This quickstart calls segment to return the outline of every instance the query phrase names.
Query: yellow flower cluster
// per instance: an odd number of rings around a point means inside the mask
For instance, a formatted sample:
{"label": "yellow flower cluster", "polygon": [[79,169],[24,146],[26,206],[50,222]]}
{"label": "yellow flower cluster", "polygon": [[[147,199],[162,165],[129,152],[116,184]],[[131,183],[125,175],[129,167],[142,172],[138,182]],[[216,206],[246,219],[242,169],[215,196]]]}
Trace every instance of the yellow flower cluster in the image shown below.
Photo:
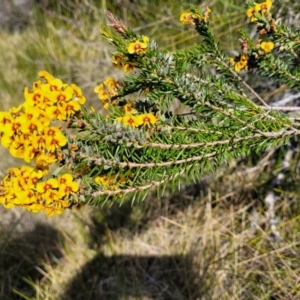
{"label": "yellow flower cluster", "polygon": [[198,15],[196,15],[189,12],[185,12],[180,15],[180,22],[181,22],[185,25],[195,25],[194,18],[198,19],[201,17]]}
{"label": "yellow flower cluster", "polygon": [[45,71],[39,72],[39,77],[43,79],[44,82],[40,81],[34,82],[32,90],[26,88],[24,94],[25,98],[25,102],[23,105],[26,111],[36,108],[40,113],[44,117],[48,119],[59,120],[65,121],[71,118],[76,112],[80,110],[81,106],[86,103],[86,99],[83,95],[81,89],[77,85],[73,84],[69,85],[63,82],[59,79],[54,77]]}
{"label": "yellow flower cluster", "polygon": [[125,61],[125,56],[119,53],[112,56],[112,62],[114,66],[120,69],[124,69],[122,70],[126,73],[129,72],[133,70],[135,66],[135,64],[131,62]]}
{"label": "yellow flower cluster", "polygon": [[[230,63],[234,68],[235,72],[239,72],[242,70],[248,70],[253,69],[257,67],[259,62],[263,56],[269,53],[274,49],[275,45],[272,41],[262,41],[262,39],[258,39],[255,43],[255,47],[253,47],[253,43],[247,38],[243,37],[239,39],[241,51],[241,54],[235,57],[229,58]],[[260,29],[259,33],[262,34],[262,32]]]}
{"label": "yellow flower cluster", "polygon": [[73,177],[69,174],[64,175],[56,179],[52,178],[45,182],[42,181],[44,176],[48,174],[49,166],[54,162],[61,157],[61,148],[67,144],[67,139],[59,128],[50,124],[52,120],[58,120],[63,121],[68,120],[73,117],[76,112],[80,110],[81,106],[86,100],[80,89],[75,84],[68,85],[64,83],[59,79],[54,77],[44,70],[39,73],[40,80],[34,82],[32,89],[25,88],[24,95],[25,99],[24,103],[17,107],[12,108],[8,112],[4,111],[0,111],[0,136],[2,146],[9,149],[12,156],[24,159],[28,164],[34,159],[36,164],[35,168],[24,166],[21,168],[12,168],[8,170],[8,174],[0,183],[0,202],[7,208],[18,206],[22,207],[33,212],[45,211],[48,216],[62,213],[63,209],[71,205],[70,196],[74,197],[79,188],[78,184],[73,181]]}
{"label": "yellow flower cluster", "polygon": [[116,190],[120,188],[120,185],[124,185],[127,183],[127,179],[121,174],[117,175],[111,174],[113,175],[106,174],[104,175],[95,177],[94,182],[95,180],[95,183],[101,186],[105,190]]}
{"label": "yellow flower cluster", "polygon": [[98,94],[98,98],[102,101],[103,104],[105,109],[108,109],[110,105],[114,105],[115,103],[115,101],[111,101],[111,98],[118,95],[118,93],[117,91],[120,86],[120,83],[114,79],[110,77],[105,80],[105,81],[94,88],[94,92]]}
{"label": "yellow flower cluster", "polygon": [[[245,54],[241,54],[238,58],[239,58],[239,60],[235,62],[234,68],[236,72],[239,72],[244,69],[247,70],[248,70],[248,66],[249,56]],[[234,59],[233,60],[234,62]]]}
{"label": "yellow flower cluster", "polygon": [[137,110],[133,108],[133,103],[131,102],[129,102],[123,106],[123,109],[126,116],[129,115],[133,115],[137,114]]}
{"label": "yellow flower cluster", "polygon": [[35,158],[37,165],[47,166],[54,162],[59,155],[61,147],[66,146],[67,140],[59,128],[50,125],[51,120],[66,120],[72,117],[76,111],[80,110],[80,105],[86,102],[81,91],[77,86],[64,84],[60,79],[53,78],[49,73],[43,71],[38,74],[44,81],[38,81],[33,84],[32,91],[27,88],[24,90],[25,102],[16,108],[13,108],[7,112],[2,110],[0,113],[0,133],[2,146],[10,150],[10,154],[15,157],[24,159],[28,164]]}
{"label": "yellow flower cluster", "polygon": [[[136,115],[138,111],[132,107],[132,103],[128,103],[123,107],[125,115],[116,119],[118,122],[122,122],[124,126],[125,125],[134,127],[138,127],[143,125],[149,127],[157,122],[159,118],[155,116],[155,115],[151,113]],[[118,95],[117,89],[120,85],[120,83],[112,78],[107,78],[104,82],[99,85],[95,87],[94,92],[98,94],[99,99],[101,100],[104,105],[104,109],[108,109],[110,105],[115,105],[117,101],[111,101],[111,98]]]}
{"label": "yellow flower cluster", "polygon": [[134,116],[135,115],[126,115],[122,117],[118,117],[116,120],[123,123],[123,125],[135,127],[143,126],[150,127],[150,126],[155,124],[158,120],[158,116],[157,118],[153,113],[148,113],[146,114],[142,114]]}
{"label": "yellow flower cluster", "polygon": [[35,168],[24,166],[21,168],[12,168],[8,170],[8,175],[4,178],[0,184],[0,203],[4,205],[5,208],[21,207],[35,213],[41,211],[45,211],[48,217],[54,214],[61,214],[63,210],[71,205],[70,196],[76,196],[76,192],[80,189],[78,183],[74,181],[72,175],[68,174],[63,175],[57,178],[52,178],[42,183],[43,172]]}
{"label": "yellow flower cluster", "polygon": [[154,124],[158,121],[159,117],[157,117],[152,113],[143,114],[135,115],[138,113],[137,110],[132,107],[132,103],[128,103],[123,107],[125,114],[126,115],[122,117],[118,117],[116,120],[123,123],[123,125],[135,127],[139,127],[143,125],[144,126],[149,127]]}
{"label": "yellow flower cluster", "polygon": [[[261,42],[261,40],[259,40],[256,45],[256,49],[255,53],[249,56],[250,55],[245,54],[241,54],[237,57],[233,58],[230,58],[230,63],[233,65],[236,72],[240,72],[242,70],[247,70],[253,68],[253,65],[258,61],[259,57],[263,56],[265,54],[269,53],[273,50],[275,46],[273,42],[271,41],[265,41]],[[256,60],[251,62],[249,66],[249,62],[250,58],[252,58]]]}
{"label": "yellow flower cluster", "polygon": [[257,19],[255,16],[255,14],[259,13],[264,16],[268,15],[272,6],[272,2],[271,0],[267,0],[264,2],[259,4],[255,4],[255,6],[251,7],[247,10],[247,15],[250,19],[252,23],[253,22],[257,21]]}
{"label": "yellow flower cluster", "polygon": [[2,124],[1,133],[1,145],[9,149],[12,156],[24,159],[26,163],[30,163],[32,159],[35,159],[37,163],[45,160],[51,163],[55,161],[60,148],[66,145],[67,141],[66,137],[62,133],[58,127],[48,126],[48,122],[40,118],[40,114],[35,110],[26,113],[18,112],[20,113],[5,112],[0,112],[0,123]]}
{"label": "yellow flower cluster", "polygon": [[[117,121],[122,123],[126,126],[130,126],[136,128],[142,126],[150,127],[150,126],[155,124],[158,121],[159,117],[157,117],[152,113],[141,114],[137,115],[138,114],[137,110],[132,107],[132,102],[129,102],[123,106],[124,116],[116,118]],[[110,105],[115,105],[117,101],[111,101],[111,98],[118,95],[117,89],[121,84],[112,78],[107,78],[104,82],[99,85],[95,87],[94,91],[98,94],[99,99],[101,100],[104,105],[104,109],[108,109]]]}
{"label": "yellow flower cluster", "polygon": [[135,40],[137,41],[131,43],[127,46],[127,50],[129,54],[145,54],[146,52],[149,41],[149,38],[146,36],[142,36],[142,41],[138,40]]}
{"label": "yellow flower cluster", "polygon": [[185,25],[194,25],[200,21],[206,23],[208,22],[210,12],[212,10],[207,7],[202,15],[195,13],[189,12],[185,12],[180,15],[180,21]]}

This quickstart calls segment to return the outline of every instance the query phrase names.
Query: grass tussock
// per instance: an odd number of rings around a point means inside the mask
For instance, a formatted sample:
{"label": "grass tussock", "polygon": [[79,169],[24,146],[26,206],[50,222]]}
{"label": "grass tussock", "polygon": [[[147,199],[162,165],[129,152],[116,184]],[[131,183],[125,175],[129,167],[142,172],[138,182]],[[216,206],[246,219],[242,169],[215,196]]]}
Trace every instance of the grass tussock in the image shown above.
{"label": "grass tussock", "polygon": [[[124,299],[299,299],[300,253],[298,167],[299,153],[294,154],[284,184],[278,187],[275,209],[279,237],[274,237],[264,199],[274,178],[280,170],[284,153],[271,152],[254,156],[230,163],[228,167],[211,176],[201,178],[195,183],[181,187],[177,194],[168,189],[160,199],[153,192],[144,202],[131,206],[130,199],[120,207],[116,205],[73,211],[48,219],[42,215],[33,215],[22,211],[1,209],[0,235],[0,300],[23,299],[39,300]],[[19,32],[0,31],[0,83],[1,111],[23,102],[22,89],[36,80],[37,72],[44,69],[69,82],[74,82],[81,86],[91,105],[99,107],[92,88],[107,76],[121,76],[111,67],[110,48],[99,38],[99,30],[104,18],[103,9],[111,9],[135,29],[158,40],[161,46],[170,50],[191,45],[195,42],[194,32],[184,28],[178,22],[179,13],[186,8],[181,1],[134,1],[101,2],[101,6],[91,1],[60,1],[43,11],[36,7],[29,25]],[[214,9],[213,28],[226,49],[238,49],[237,32],[246,23],[244,2],[240,1],[214,1],[208,4]],[[297,11],[297,1],[282,1],[282,6],[290,21],[290,7]],[[2,149],[1,171],[15,162]],[[295,25],[299,16],[295,13]]]}
{"label": "grass tussock", "polygon": [[[121,207],[116,206],[70,212],[58,217],[48,219],[26,215],[15,228],[2,247],[1,256],[6,258],[0,265],[1,278],[8,278],[2,284],[3,295],[10,295],[6,299],[18,299],[17,295],[27,295],[28,299],[223,299],[299,299],[298,276],[300,267],[298,218],[299,205],[295,203],[293,215],[281,209],[282,205],[288,205],[291,199],[282,199],[277,208],[282,221],[279,225],[281,239],[273,239],[264,206],[259,197],[254,197],[246,183],[249,178],[244,178],[245,188],[234,184],[232,175],[223,173],[221,179],[212,180],[207,178],[196,184],[184,187],[182,191],[173,196],[170,190],[159,200],[154,193],[143,202],[132,207],[129,201]],[[27,218],[34,219],[36,224],[29,230],[22,231],[23,225],[28,222]],[[12,221],[3,233],[6,237],[9,229],[15,224]]]}

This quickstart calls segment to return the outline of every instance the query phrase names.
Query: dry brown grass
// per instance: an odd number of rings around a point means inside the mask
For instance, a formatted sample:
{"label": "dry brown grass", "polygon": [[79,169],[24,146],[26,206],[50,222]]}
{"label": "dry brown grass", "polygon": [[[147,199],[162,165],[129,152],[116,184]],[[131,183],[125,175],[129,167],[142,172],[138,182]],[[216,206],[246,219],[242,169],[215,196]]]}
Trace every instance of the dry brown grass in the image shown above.
{"label": "dry brown grass", "polygon": [[[194,185],[183,187],[182,191],[173,196],[169,190],[160,200],[153,193],[142,203],[132,207],[129,202],[120,207],[117,206],[68,212],[61,216],[48,219],[18,212],[24,216],[19,225],[13,228],[13,220],[7,218],[8,228],[13,229],[13,234],[5,243],[5,247],[1,250],[3,261],[0,267],[0,274],[7,278],[4,283],[12,283],[12,287],[25,295],[36,295],[32,299],[195,299],[299,299],[299,290],[298,286],[300,261],[299,254],[298,205],[294,202],[293,211],[286,211],[281,207],[291,205],[291,199],[283,199],[277,204],[281,222],[279,228],[282,240],[272,240],[264,207],[260,197],[253,194],[253,188],[249,184],[250,179],[245,174],[243,182],[237,182],[241,177],[234,176],[236,169],[232,169],[215,180],[207,178]],[[2,299],[18,299],[13,293],[9,294],[9,290],[5,284],[1,289],[10,297]],[[261,190],[265,189],[263,185],[256,184]],[[23,276],[16,281],[14,276]],[[15,223],[21,218],[17,214]],[[8,279],[9,274],[15,275]],[[7,212],[3,211],[4,218]]]}

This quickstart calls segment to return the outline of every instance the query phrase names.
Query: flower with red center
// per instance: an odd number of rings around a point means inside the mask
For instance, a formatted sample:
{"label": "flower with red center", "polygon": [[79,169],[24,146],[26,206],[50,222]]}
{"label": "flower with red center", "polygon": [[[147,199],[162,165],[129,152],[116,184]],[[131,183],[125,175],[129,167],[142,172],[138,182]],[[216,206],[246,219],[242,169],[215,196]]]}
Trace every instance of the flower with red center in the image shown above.
{"label": "flower with red center", "polygon": [[136,65],[133,63],[129,62],[125,62],[123,65],[123,71],[126,73],[133,71]]}
{"label": "flower with red center", "polygon": [[82,91],[77,85],[73,84],[71,84],[71,88],[73,89],[74,97],[74,99],[73,100],[78,102],[81,105],[85,104],[86,100],[86,99],[83,95]]}
{"label": "flower with red center", "polygon": [[39,78],[42,78],[48,83],[54,80],[54,78],[51,74],[46,71],[42,70],[44,71],[40,71],[38,74]]}
{"label": "flower with red center", "polygon": [[32,188],[32,189],[36,187],[36,185],[38,182],[44,175],[42,171],[35,168],[34,170],[33,168],[29,175],[27,182],[27,184],[28,188]]}
{"label": "flower with red center", "polygon": [[18,192],[26,190],[26,183],[23,177],[22,176],[19,176],[11,178],[11,189],[15,192],[13,193],[18,193]]}
{"label": "flower with red center", "polygon": [[180,17],[180,22],[181,22],[185,25],[194,25],[195,23],[192,17],[192,13],[188,12],[185,12],[181,14]]}
{"label": "flower with red center", "polygon": [[62,105],[57,105],[59,106],[53,106],[46,108],[45,112],[47,116],[51,118],[52,119],[56,120],[63,121],[67,119],[67,115],[65,110],[64,109]]}
{"label": "flower with red center", "polygon": [[37,152],[38,154],[38,149],[37,149],[31,145],[29,145],[24,147],[24,153],[23,158],[25,162],[30,163],[33,158],[34,160],[34,158],[36,154]]}
{"label": "flower with red center", "polygon": [[39,118],[44,127],[50,126],[48,125],[51,123],[51,119],[49,115],[46,115],[48,114],[44,111],[40,111],[40,115]]}
{"label": "flower with red center", "polygon": [[14,140],[13,142],[20,144],[16,147],[19,147],[19,145],[25,145],[25,144],[27,145],[31,143],[32,138],[34,135],[28,132],[28,133],[21,134],[17,135],[14,136]]}
{"label": "flower with red center", "polygon": [[60,91],[63,87],[64,84],[63,83],[61,79],[55,78],[54,79],[48,82],[49,83],[44,85],[46,91],[49,92],[56,91]]}
{"label": "flower with red center", "polygon": [[36,106],[40,106],[38,105],[42,102],[44,95],[43,97],[43,93],[41,89],[36,89],[33,91],[31,91],[26,87],[24,91],[25,104],[24,102],[25,107],[28,106],[32,106],[30,107]]}
{"label": "flower with red center", "polygon": [[129,103],[125,104],[123,108],[125,113],[125,115],[135,115],[137,112],[137,110],[132,107],[132,103]]}
{"label": "flower with red center", "polygon": [[120,83],[113,78],[111,77],[109,77],[105,79],[103,83],[105,85],[108,87],[109,91],[112,90],[113,90],[117,89],[120,85]]}
{"label": "flower with red center", "polygon": [[263,14],[267,14],[271,8],[272,6],[272,1],[270,0],[265,0],[267,1],[259,4],[256,4],[255,6],[255,10],[261,12]]}
{"label": "flower with red center", "polygon": [[36,117],[33,117],[32,114],[28,114],[26,113],[19,116],[18,119],[21,125],[21,129],[22,133],[25,133],[38,134],[42,132],[44,128],[44,126],[40,120]]}
{"label": "flower with red center", "polygon": [[9,124],[13,122],[13,115],[12,117],[11,113],[3,111],[0,111],[0,132],[3,132],[3,128],[7,125],[5,124]]}
{"label": "flower with red center", "polygon": [[75,114],[75,112],[80,110],[80,104],[77,102],[73,100],[63,104],[62,107],[66,114],[67,119],[71,117]]}
{"label": "flower with red center", "polygon": [[239,57],[239,61],[236,62],[234,67],[236,72],[239,72],[244,69],[247,70],[248,70],[248,64],[249,56],[245,54],[241,54]]}
{"label": "flower with red center", "polygon": [[46,149],[46,137],[43,135],[33,135],[32,134],[31,139],[32,146],[38,150],[42,150]]}
{"label": "flower with red center", "polygon": [[250,21],[253,22],[257,21],[257,17],[256,19],[255,14],[259,12],[259,10],[256,10],[256,7],[249,7],[251,8],[247,9],[247,15],[250,19],[251,17]]}
{"label": "flower with red center", "polygon": [[123,123],[123,125],[128,126],[137,127],[141,125],[142,125],[142,124],[141,120],[137,117],[129,115],[122,117],[118,117],[116,120]]}
{"label": "flower with red center", "polygon": [[26,189],[26,190],[18,192],[16,195],[16,198],[14,202],[17,205],[28,205],[34,203],[36,203],[38,200],[38,198],[34,190],[30,189]]}
{"label": "flower with red center", "polygon": [[3,135],[1,138],[1,144],[3,147],[9,149],[7,148],[11,148],[10,147],[14,141],[14,137],[12,136]]}
{"label": "flower with red center", "polygon": [[35,89],[41,88],[42,84],[43,83],[39,80],[38,80],[34,82],[33,81],[32,90],[37,90]]}
{"label": "flower with red center", "polygon": [[123,69],[125,73],[129,72],[133,70],[135,66],[135,64],[131,62],[125,61],[125,59],[124,55],[118,53],[112,56],[112,62],[115,67],[120,69],[124,68]]}
{"label": "flower with red center", "polygon": [[31,111],[25,112],[26,119],[27,118],[29,120],[35,119],[34,120],[38,119],[40,114],[38,109],[35,107],[34,107],[29,110]]}
{"label": "flower with red center", "polygon": [[60,200],[62,201],[56,201],[51,205],[45,205],[43,209],[45,210],[47,216],[53,216],[55,214],[60,215],[58,214],[62,214],[65,209],[66,208],[70,206],[72,204],[68,201],[64,201]]}
{"label": "flower with red center", "polygon": [[98,94],[98,98],[103,101],[107,100],[109,97],[109,95],[107,91],[105,91],[104,86],[103,84],[100,84],[94,88],[94,92]]}
{"label": "flower with red center", "polygon": [[14,140],[11,144],[9,148],[11,156],[18,158],[24,158],[25,151],[26,149],[24,143],[20,143]]}
{"label": "flower with red center", "polygon": [[41,196],[46,207],[53,204],[58,201],[61,201],[63,196],[56,188],[50,188],[41,195]]}
{"label": "flower with red center", "polygon": [[79,186],[77,182],[73,181],[73,178],[71,174],[64,174],[64,175],[58,178],[59,184],[59,190],[61,194],[67,196],[67,198],[70,194],[71,193],[75,193],[79,190]]}
{"label": "flower with red center", "polygon": [[20,117],[16,117],[18,118],[13,119],[11,123],[6,123],[3,128],[3,134],[10,137],[14,135],[15,134],[21,134],[22,132],[21,130],[22,126],[22,122],[21,124],[22,119]]}
{"label": "flower with red center", "polygon": [[142,42],[138,40],[129,44],[127,48],[128,52],[128,53],[133,54],[145,54],[146,52],[147,47],[149,42],[149,38],[146,36],[142,36]]}
{"label": "flower with red center", "polygon": [[43,194],[47,192],[48,190],[57,189],[59,187],[59,183],[57,179],[53,178],[51,178],[45,182],[41,182],[37,183],[36,187],[36,191],[39,193]]}
{"label": "flower with red center", "polygon": [[113,66],[115,66],[117,68],[121,69],[123,67],[124,55],[123,55],[119,53],[117,54],[116,54],[112,56],[112,60]]}
{"label": "flower with red center", "polygon": [[53,104],[60,103],[62,102],[63,103],[70,101],[73,97],[73,91],[71,87],[67,87],[65,90],[53,91],[49,96],[53,102]]}
{"label": "flower with red center", "polygon": [[136,117],[138,118],[140,123],[147,127],[151,127],[150,126],[155,124],[158,120],[158,118],[151,113],[147,113],[149,114],[142,114]]}
{"label": "flower with red center", "polygon": [[251,17],[250,21],[253,22],[257,21],[257,18],[255,16],[255,14],[259,13],[264,16],[269,14],[269,10],[271,9],[272,5],[272,1],[270,0],[266,0],[266,2],[261,3],[257,4],[256,3],[254,7],[250,7],[247,11],[247,15],[250,19]]}
{"label": "flower with red center", "polygon": [[51,154],[47,154],[41,151],[37,153],[35,157],[36,164],[35,169],[36,169],[42,172],[44,176],[48,174],[49,168],[49,166],[53,163],[57,161],[57,159],[55,155],[50,153]]}
{"label": "flower with red center", "polygon": [[38,101],[33,101],[33,102],[27,99],[25,101],[23,105],[24,108],[26,112],[30,111],[32,107],[36,107],[40,110],[38,111],[43,111],[48,107],[53,105],[53,100],[48,96],[50,95],[40,94],[39,93],[40,97],[39,96]]}
{"label": "flower with red center", "polygon": [[262,42],[260,46],[264,51],[266,53],[267,53],[271,52],[274,48],[275,45],[274,44],[272,41],[267,42],[263,41],[265,42]]}
{"label": "flower with red center", "polygon": [[58,128],[52,126],[45,129],[44,130],[44,136],[46,140],[46,148],[49,152],[53,152],[58,149],[66,145],[67,141],[67,139]]}

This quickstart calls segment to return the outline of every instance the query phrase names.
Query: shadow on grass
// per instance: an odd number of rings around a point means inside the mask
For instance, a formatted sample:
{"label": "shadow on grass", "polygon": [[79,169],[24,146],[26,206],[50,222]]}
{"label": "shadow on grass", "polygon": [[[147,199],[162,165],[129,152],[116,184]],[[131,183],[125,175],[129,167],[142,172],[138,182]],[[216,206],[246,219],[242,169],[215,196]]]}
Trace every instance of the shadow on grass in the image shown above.
{"label": "shadow on grass", "polygon": [[[197,299],[202,288],[200,283],[201,279],[193,263],[195,254],[191,253],[184,255],[151,255],[147,256],[129,255],[118,255],[106,256],[100,252],[93,260],[89,261],[73,279],[70,283],[61,299],[68,300],[95,299],[130,299],[135,296],[139,299]],[[163,199],[159,199],[155,196],[150,196],[143,202],[132,206],[130,201],[124,202],[121,207],[117,204],[94,212],[92,219],[92,225],[90,229],[90,247],[94,248],[96,244],[101,248],[107,235],[107,231],[114,232],[120,229],[125,229],[135,235],[146,230],[150,227],[151,222],[164,215],[169,216],[199,203],[199,195],[207,194],[205,182],[189,186],[181,192],[171,196],[171,192],[167,192]]]}
{"label": "shadow on grass", "polygon": [[[46,260],[52,262],[62,257],[61,251],[57,248],[59,237],[59,232],[50,226],[43,224],[37,224],[33,230],[20,234],[20,236],[7,239],[5,243],[1,244],[0,251],[0,281],[1,295],[1,300],[6,300],[25,299],[17,295],[14,291],[16,291],[25,296],[33,298],[36,293],[35,288],[23,279],[27,279],[34,284],[44,276],[38,269],[42,267],[41,262]],[[2,232],[2,242],[6,239],[6,238]]]}
{"label": "shadow on grass", "polygon": [[67,300],[79,300],[83,299],[87,300],[108,299],[106,300],[130,299],[127,297],[138,297],[139,300],[143,297],[150,297],[150,299],[162,299],[166,300],[185,299],[198,299],[199,284],[197,284],[198,276],[192,270],[192,262],[189,256],[172,255],[170,256],[144,256],[116,255],[108,257],[100,254],[82,268],[81,272],[72,281],[62,299]]}
{"label": "shadow on grass", "polygon": [[[66,300],[93,299],[170,299],[199,299],[204,298],[211,299],[209,295],[214,293],[216,282],[217,269],[222,265],[221,261],[213,263],[218,257],[223,256],[219,248],[209,247],[201,247],[201,234],[198,241],[195,241],[195,249],[192,245],[192,252],[182,255],[177,254],[168,256],[162,255],[150,256],[118,255],[106,256],[101,253],[86,264],[70,283],[62,299]],[[98,245],[99,249],[106,242],[107,232],[114,232],[122,229],[117,235],[130,232],[129,237],[134,236],[150,229],[158,218],[164,217],[177,220],[177,214],[183,218],[206,204],[206,199],[211,196],[211,204],[228,213],[228,207],[233,204],[237,207],[244,207],[251,202],[250,194],[251,189],[240,188],[232,196],[228,196],[219,201],[220,195],[214,195],[213,190],[221,191],[226,195],[231,186],[223,177],[209,183],[209,179],[202,179],[199,183],[184,187],[180,192],[176,193],[167,190],[165,196],[159,199],[154,195],[149,195],[145,201],[132,206],[130,201],[123,203],[121,207],[117,204],[103,210],[95,211],[92,219],[93,223],[90,229],[90,237],[91,247]],[[258,187],[267,192],[270,188],[271,178]],[[262,205],[258,200],[254,202],[248,209]],[[231,256],[233,252],[227,251],[224,255]],[[229,279],[231,270],[227,270],[227,275]],[[212,190],[208,191],[208,186],[214,186]],[[197,213],[197,218],[201,219],[202,215]],[[199,209],[204,214],[206,209]],[[264,194],[258,198],[263,198]],[[235,217],[237,219],[243,215]]]}
{"label": "shadow on grass", "polygon": [[[135,234],[143,232],[149,228],[149,224],[162,216],[169,216],[174,215],[180,211],[199,205],[199,197],[205,197],[207,194],[207,189],[208,185],[205,179],[201,181],[201,182],[187,186],[179,192],[173,193],[171,191],[167,191],[165,195],[159,198],[154,194],[148,196],[143,202],[132,204],[130,198],[121,205],[115,202],[111,207],[106,206],[95,210],[93,215],[91,216],[92,226],[90,232],[90,247],[97,245],[101,247],[107,229],[113,232],[121,228],[126,228],[126,230]],[[84,219],[80,221],[84,223]]]}

